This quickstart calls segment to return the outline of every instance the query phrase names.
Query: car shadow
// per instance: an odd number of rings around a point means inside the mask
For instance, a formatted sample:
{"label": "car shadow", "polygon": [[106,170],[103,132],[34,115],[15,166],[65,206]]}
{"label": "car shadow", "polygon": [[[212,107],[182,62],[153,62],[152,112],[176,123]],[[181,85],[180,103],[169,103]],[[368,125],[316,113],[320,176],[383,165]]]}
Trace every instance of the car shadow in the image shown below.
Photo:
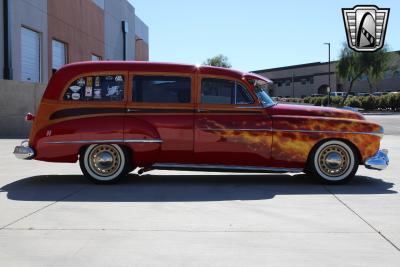
{"label": "car shadow", "polygon": [[278,195],[295,195],[334,194],[393,194],[397,192],[392,189],[394,184],[380,179],[362,176],[356,176],[350,183],[336,186],[324,186],[303,174],[290,175],[286,174],[270,174],[266,175],[254,174],[214,175],[159,175],[147,174],[140,176],[130,174],[127,178],[114,185],[96,185],[89,182],[82,175],[56,175],[27,177],[3,186],[0,190],[0,194],[6,193],[8,199],[20,201],[53,201],[76,202],[179,202],[204,201],[253,200],[270,199]]}
{"label": "car shadow", "polygon": [[29,177],[7,184],[0,189],[0,193],[7,193],[8,199],[22,201],[63,201],[86,202],[170,202],[195,201],[255,200],[270,199],[277,195],[292,195],[337,194],[393,194],[397,192],[392,189],[394,184],[380,179],[362,176],[356,176],[349,184],[334,186],[324,186],[315,181],[304,174],[289,175],[285,174],[262,175],[256,174],[230,175],[152,175],[148,174],[140,176],[130,174],[127,178],[116,184],[108,185],[96,185],[89,182],[82,175],[54,175]]}

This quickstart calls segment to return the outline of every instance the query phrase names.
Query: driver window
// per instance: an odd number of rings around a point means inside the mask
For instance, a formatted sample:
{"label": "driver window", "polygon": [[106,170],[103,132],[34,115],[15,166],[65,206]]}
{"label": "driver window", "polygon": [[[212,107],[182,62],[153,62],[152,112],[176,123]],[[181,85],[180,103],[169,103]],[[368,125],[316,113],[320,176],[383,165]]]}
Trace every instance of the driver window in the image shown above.
{"label": "driver window", "polygon": [[235,81],[222,79],[210,78],[203,78],[201,86],[201,103],[208,104],[251,104],[255,102],[245,87],[241,84]]}

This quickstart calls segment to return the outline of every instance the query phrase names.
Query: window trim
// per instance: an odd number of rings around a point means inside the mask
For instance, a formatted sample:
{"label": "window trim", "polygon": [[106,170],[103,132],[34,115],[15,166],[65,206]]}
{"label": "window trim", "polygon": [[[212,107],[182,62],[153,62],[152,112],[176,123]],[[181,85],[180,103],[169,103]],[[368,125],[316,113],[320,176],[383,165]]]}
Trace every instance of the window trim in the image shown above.
{"label": "window trim", "polygon": [[[20,32],[19,36],[20,40],[19,46],[20,51],[19,52],[21,57],[22,55],[22,36],[21,38],[22,32],[22,28],[32,31],[38,34],[39,38],[39,79],[38,83],[40,83],[44,80],[43,75],[43,58],[42,60],[43,54],[43,50],[42,52],[43,46],[43,34],[42,32],[31,27],[27,25],[23,24],[21,24],[20,27]],[[22,80],[22,58],[20,58],[20,80]]]}
{"label": "window trim", "polygon": [[[228,107],[229,106],[249,106],[259,104],[249,88],[243,81],[237,79],[233,79],[228,77],[223,76],[203,75],[202,74],[199,78],[197,100],[198,105],[219,105]],[[217,103],[202,103],[201,101],[202,97],[201,93],[202,89],[202,83],[203,79],[214,79],[225,80],[235,82],[235,102],[234,104],[230,103],[231,104]],[[237,83],[238,83],[245,89],[252,100],[252,103],[242,104],[237,104],[236,101]]]}
{"label": "window trim", "polygon": [[[128,76],[128,72],[126,71],[104,71],[100,72],[88,72],[77,75],[70,79],[65,83],[64,87],[59,96],[58,101],[60,101],[64,103],[73,103],[89,105],[93,105],[93,103],[100,104],[108,104],[112,105],[119,104],[123,103],[125,105],[127,101],[127,90],[129,82],[129,80],[127,80]],[[73,82],[78,79],[87,77],[88,76],[105,76],[107,75],[122,75],[124,78],[124,98],[120,101],[97,101],[99,100],[93,101],[74,101],[64,100],[64,96],[66,92],[71,84]]]}
{"label": "window trim", "polygon": [[[51,41],[51,70],[53,75],[53,59],[54,61],[53,54],[53,41],[55,41],[64,44],[64,58],[65,64],[63,66],[67,64],[68,64],[69,52],[69,47],[68,43],[56,38],[52,38]],[[62,66],[57,70],[58,71]]]}
{"label": "window trim", "polygon": [[[152,106],[156,105],[160,107],[169,107],[172,105],[185,106],[189,106],[194,107],[195,103],[195,91],[196,77],[195,73],[191,73],[169,72],[156,72],[136,71],[134,72],[129,72],[129,83],[128,98],[128,102],[136,106]],[[175,77],[190,78],[191,92],[190,102],[184,103],[168,103],[162,102],[164,103],[150,102],[135,102],[133,98],[134,97],[133,93],[134,85],[133,81],[136,76],[156,76]]]}

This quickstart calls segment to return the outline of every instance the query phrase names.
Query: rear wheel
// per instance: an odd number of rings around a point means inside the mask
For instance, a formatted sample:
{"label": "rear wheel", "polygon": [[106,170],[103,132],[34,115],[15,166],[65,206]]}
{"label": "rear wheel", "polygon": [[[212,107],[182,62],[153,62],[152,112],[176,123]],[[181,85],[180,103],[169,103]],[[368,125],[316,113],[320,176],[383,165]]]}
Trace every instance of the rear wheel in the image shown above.
{"label": "rear wheel", "polygon": [[325,183],[334,184],[341,184],[350,181],[354,176],[358,169],[358,153],[355,152],[353,148],[344,142],[339,140],[331,140],[321,144],[313,151],[309,160],[308,169],[313,175]]}
{"label": "rear wheel", "polygon": [[83,173],[87,178],[93,182],[98,183],[104,184],[113,183],[126,176],[128,173],[130,167],[128,154],[119,145],[111,144],[93,144],[88,147],[81,155],[79,160],[81,169]]}

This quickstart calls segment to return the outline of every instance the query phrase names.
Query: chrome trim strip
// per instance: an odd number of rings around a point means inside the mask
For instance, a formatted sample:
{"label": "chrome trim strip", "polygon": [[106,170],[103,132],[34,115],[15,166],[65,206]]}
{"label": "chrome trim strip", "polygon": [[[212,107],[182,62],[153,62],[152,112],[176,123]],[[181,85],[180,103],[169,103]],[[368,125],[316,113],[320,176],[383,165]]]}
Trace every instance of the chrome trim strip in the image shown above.
{"label": "chrome trim strip", "polygon": [[272,129],[270,128],[263,128],[257,129],[243,128],[239,129],[229,128],[224,129],[216,128],[199,128],[199,130],[208,131],[239,131],[272,131]]}
{"label": "chrome trim strip", "polygon": [[332,131],[314,130],[298,130],[280,129],[273,129],[273,131],[278,131],[291,132],[295,132],[314,133],[322,133],[341,134],[364,134],[373,135],[381,137],[383,136],[383,133],[379,132],[351,132],[347,131],[343,132],[337,131]]}
{"label": "chrome trim strip", "polygon": [[287,168],[267,167],[247,166],[225,165],[220,165],[198,164],[188,164],[166,163],[157,163],[152,165],[152,169],[175,169],[198,170],[205,170],[216,171],[220,170],[227,171],[231,171],[254,172],[301,172],[304,170],[300,168]]}
{"label": "chrome trim strip", "polygon": [[353,132],[345,131],[347,132],[333,131],[313,130],[300,130],[282,129],[262,128],[258,129],[242,128],[243,129],[235,128],[228,128],[224,129],[216,128],[199,128],[199,130],[208,131],[230,131],[228,130],[237,131],[275,131],[292,132],[313,133],[318,133],[339,134],[363,134],[374,135],[382,138],[384,134],[380,132]]}
{"label": "chrome trim strip", "polygon": [[82,140],[62,141],[47,141],[43,143],[50,144],[77,144],[96,143],[162,143],[163,141],[159,139],[125,139],[127,140],[119,139],[113,139],[109,140]]}
{"label": "chrome trim strip", "polygon": [[261,106],[235,106],[235,108],[242,109],[248,109],[246,108],[251,109],[262,109],[265,107]]}

